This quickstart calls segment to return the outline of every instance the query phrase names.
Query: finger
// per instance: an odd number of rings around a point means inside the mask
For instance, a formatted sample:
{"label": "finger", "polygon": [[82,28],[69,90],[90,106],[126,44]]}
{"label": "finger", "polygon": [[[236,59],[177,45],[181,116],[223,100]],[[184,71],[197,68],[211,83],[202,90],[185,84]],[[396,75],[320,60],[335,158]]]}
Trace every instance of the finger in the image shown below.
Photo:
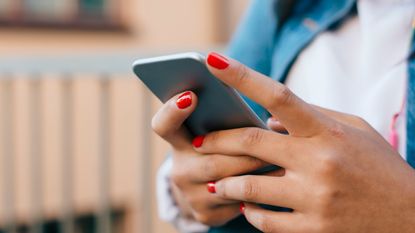
{"label": "finger", "polygon": [[[187,196],[187,206],[189,206],[192,211],[193,216],[198,221],[210,226],[221,225],[240,214],[239,213],[238,208],[241,202],[234,200],[230,200],[224,199],[218,196],[207,192],[205,185],[196,185],[191,187],[191,189],[185,192],[192,195]],[[174,184],[173,185],[174,188],[178,188]]]}
{"label": "finger", "polygon": [[215,181],[226,177],[240,175],[248,173],[269,165],[265,162],[256,158],[249,156],[229,156],[214,154],[212,155],[206,155],[202,156],[192,157],[191,166],[187,169],[189,169],[188,174],[192,176],[192,181],[196,182],[205,183],[211,181]]}
{"label": "finger", "polygon": [[280,121],[273,117],[269,117],[271,118],[268,118],[267,123],[268,128],[270,128],[272,130],[276,132],[283,133],[287,133],[287,132],[286,128],[282,125]]}
{"label": "finger", "polygon": [[[203,142],[193,148],[198,152],[204,154],[224,154],[233,156],[248,155],[257,158],[266,162],[286,168],[291,168],[295,167],[300,159],[298,153],[308,142],[303,138],[292,137],[267,130],[252,127],[250,128],[243,128],[219,131],[210,133],[204,136]],[[303,163],[308,157],[301,156]]]}
{"label": "finger", "polygon": [[211,73],[225,83],[241,92],[249,98],[263,106],[273,115],[278,117],[282,124],[286,127],[290,134],[301,136],[311,136],[319,132],[324,124],[321,118],[321,114],[292,93],[286,86],[267,77],[251,69],[232,59],[225,58],[215,53],[210,53],[207,59],[207,66]]}
{"label": "finger", "polygon": [[190,146],[189,139],[186,131],[183,126],[183,123],[195,109],[197,104],[197,96],[192,92],[183,92],[173,97],[163,105],[153,118],[152,121],[152,127],[154,132],[171,144],[174,148],[182,148]]}
{"label": "finger", "polygon": [[300,230],[300,225],[297,217],[295,213],[285,212],[277,212],[264,209],[254,204],[244,203],[243,211],[246,218],[249,223],[250,223],[256,228],[263,232],[273,232],[290,233],[305,232]]}
{"label": "finger", "polygon": [[199,222],[209,226],[219,226],[223,225],[240,214],[239,208],[240,204],[239,203],[237,204],[227,205],[216,207],[218,208],[209,209],[201,211],[196,211],[196,209],[193,213],[195,219]]}
{"label": "finger", "polygon": [[187,188],[185,193],[191,194],[188,198],[190,203],[193,208],[201,211],[204,209],[208,209],[217,208],[221,206],[236,204],[240,203],[241,202],[237,200],[224,198],[218,195],[214,195],[210,192],[207,190],[207,186],[206,183],[202,183],[204,184],[197,184]]}
{"label": "finger", "polygon": [[251,202],[296,209],[301,208],[303,201],[302,195],[300,194],[302,190],[287,176],[282,177],[245,175],[245,176],[228,177],[216,182],[215,187],[217,195],[225,199],[232,199],[247,202]]}

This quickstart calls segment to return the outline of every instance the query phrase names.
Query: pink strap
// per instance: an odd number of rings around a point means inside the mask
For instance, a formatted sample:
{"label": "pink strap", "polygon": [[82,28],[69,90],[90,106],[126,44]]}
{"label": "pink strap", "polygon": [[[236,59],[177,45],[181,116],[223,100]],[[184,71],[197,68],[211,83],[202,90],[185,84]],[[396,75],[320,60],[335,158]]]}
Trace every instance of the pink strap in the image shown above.
{"label": "pink strap", "polygon": [[389,142],[394,149],[397,150],[398,150],[399,146],[399,136],[397,132],[396,127],[397,120],[401,114],[402,113],[402,109],[401,111],[395,114],[394,115],[391,122],[389,137]]}

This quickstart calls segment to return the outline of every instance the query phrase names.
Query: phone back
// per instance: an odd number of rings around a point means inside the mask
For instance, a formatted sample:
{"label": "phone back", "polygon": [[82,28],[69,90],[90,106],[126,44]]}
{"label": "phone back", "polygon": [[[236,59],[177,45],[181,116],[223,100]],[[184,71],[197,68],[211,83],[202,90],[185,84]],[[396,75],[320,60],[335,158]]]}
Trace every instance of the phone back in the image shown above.
{"label": "phone back", "polygon": [[245,127],[254,127],[267,128],[263,122],[252,110],[234,89],[226,85],[212,75],[205,65],[205,60],[202,55],[195,53],[185,53],[176,55],[166,56],[147,59],[142,59],[135,62],[133,68],[135,73],[154,94],[164,103],[169,100],[172,96],[184,91],[193,91],[198,97],[198,105],[195,110],[184,124],[193,135],[203,135],[209,132],[221,130]]}

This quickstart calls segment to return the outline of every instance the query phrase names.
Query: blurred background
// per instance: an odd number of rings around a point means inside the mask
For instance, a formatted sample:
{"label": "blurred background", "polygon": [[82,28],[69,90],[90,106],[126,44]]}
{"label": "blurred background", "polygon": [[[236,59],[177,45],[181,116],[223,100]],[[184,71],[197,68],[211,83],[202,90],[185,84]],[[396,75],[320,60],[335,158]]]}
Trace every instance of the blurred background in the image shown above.
{"label": "blurred background", "polygon": [[158,219],[156,210],[155,177],[158,166],[162,163],[168,146],[151,132],[149,121],[160,104],[132,74],[131,63],[137,58],[176,52],[222,50],[226,45],[247,5],[248,0],[176,0],[172,1],[154,0],[0,0],[0,232],[14,233],[29,232],[33,233],[52,232],[73,233],[175,232],[172,228]]}

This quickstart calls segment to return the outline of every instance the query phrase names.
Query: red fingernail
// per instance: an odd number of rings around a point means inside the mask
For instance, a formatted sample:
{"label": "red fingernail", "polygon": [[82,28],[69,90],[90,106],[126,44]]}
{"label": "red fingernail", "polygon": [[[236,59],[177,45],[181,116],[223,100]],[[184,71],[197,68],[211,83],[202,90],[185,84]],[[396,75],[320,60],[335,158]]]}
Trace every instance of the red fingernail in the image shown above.
{"label": "red fingernail", "polygon": [[228,59],[216,53],[213,52],[209,54],[207,59],[207,63],[211,66],[217,69],[221,70],[225,69],[229,66],[229,62]]}
{"label": "red fingernail", "polygon": [[197,148],[201,147],[203,143],[205,136],[198,136],[194,138],[192,142],[193,146]]}
{"label": "red fingernail", "polygon": [[242,214],[244,214],[245,210],[245,208],[246,208],[244,203],[242,201],[240,204],[240,208],[239,209]]}
{"label": "red fingernail", "polygon": [[192,92],[189,91],[185,92],[179,96],[176,102],[177,107],[181,109],[184,109],[188,107],[192,104],[192,100],[191,93]]}
{"label": "red fingernail", "polygon": [[207,189],[209,193],[216,193],[215,182],[213,181],[209,182],[207,184]]}

